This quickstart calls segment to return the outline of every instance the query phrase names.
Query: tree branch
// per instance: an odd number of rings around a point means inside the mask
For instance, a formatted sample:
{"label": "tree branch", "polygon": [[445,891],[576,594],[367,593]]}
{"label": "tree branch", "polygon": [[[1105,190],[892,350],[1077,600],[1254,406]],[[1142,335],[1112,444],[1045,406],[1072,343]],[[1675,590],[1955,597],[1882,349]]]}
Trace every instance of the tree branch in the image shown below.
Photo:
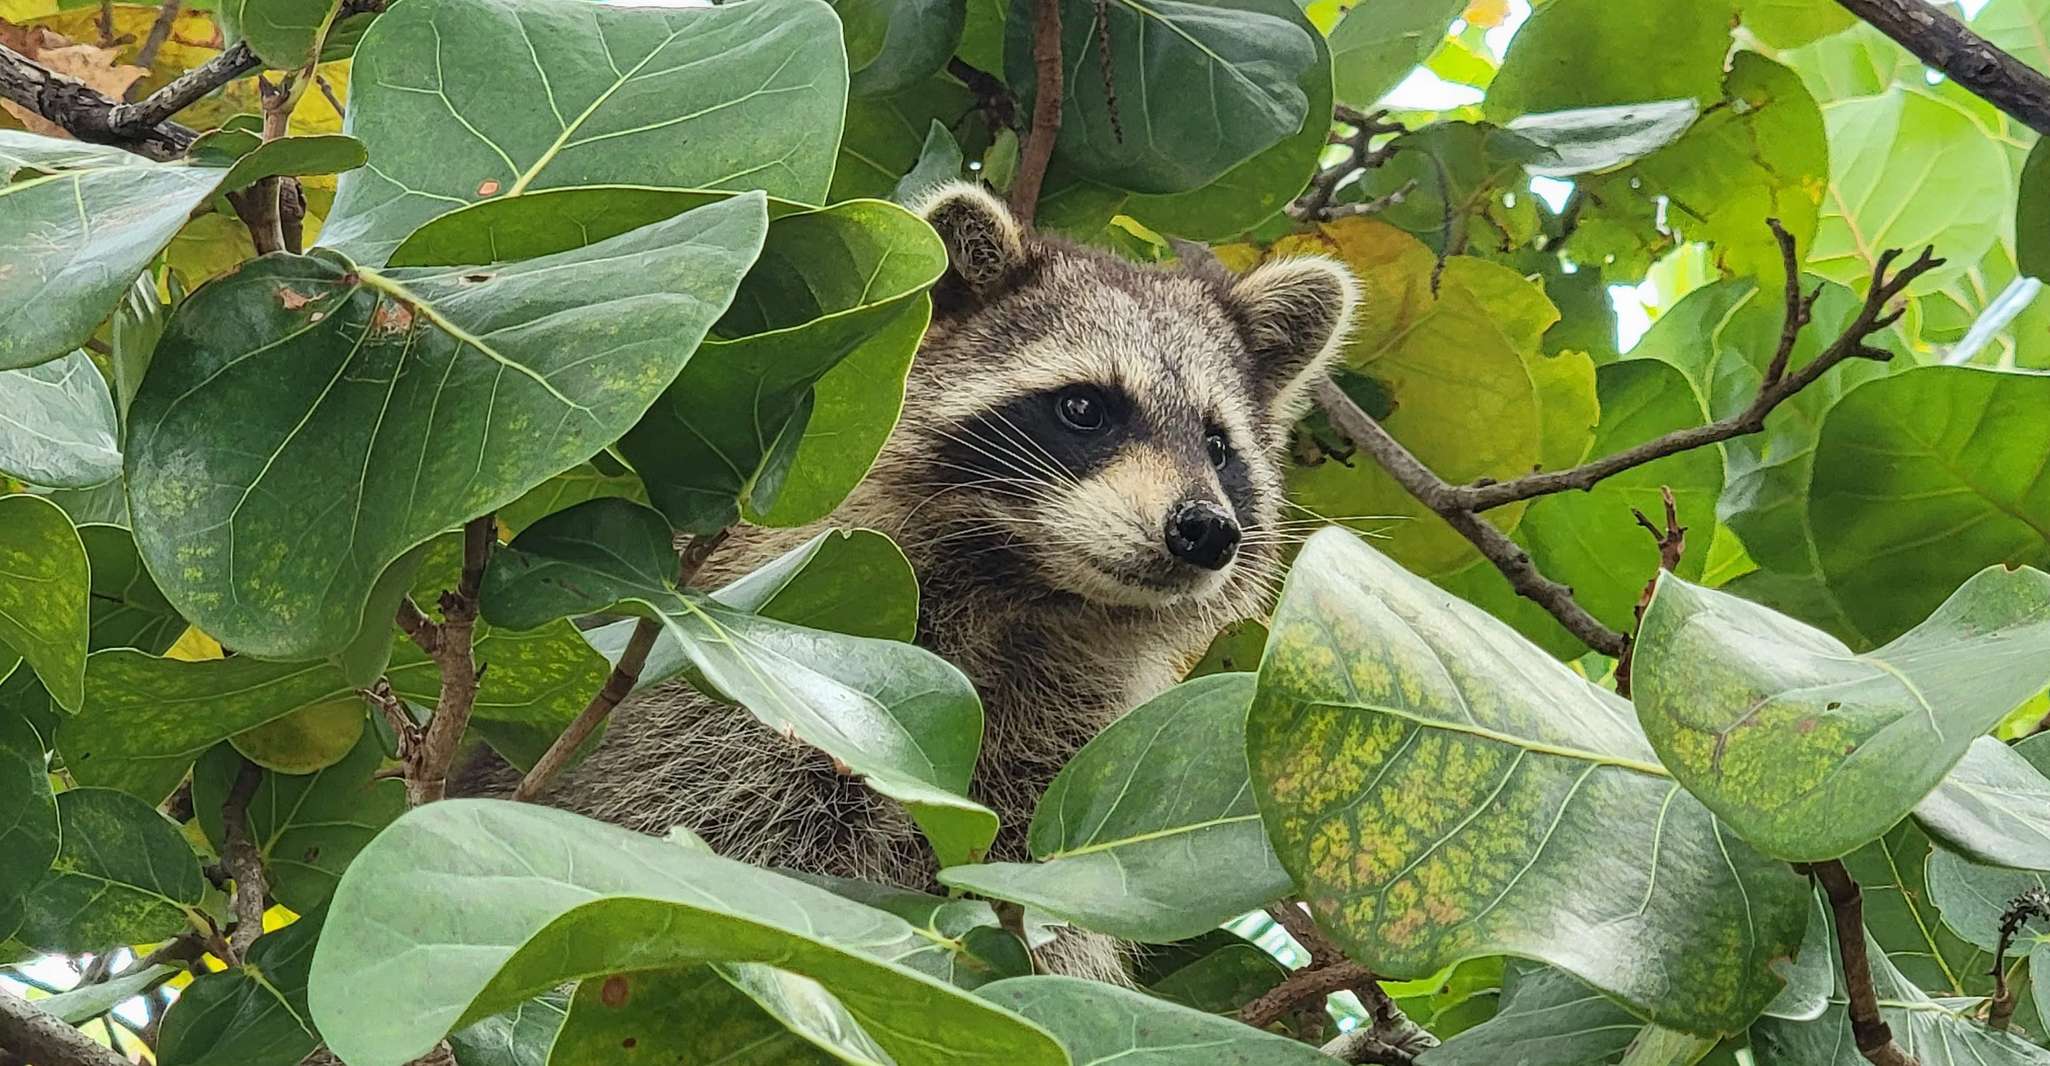
{"label": "tree branch", "polygon": [[1031,127],[1021,147],[1018,169],[1010,191],[1010,206],[1021,225],[1031,225],[1060,126],[1063,97],[1060,0],[1037,0],[1033,41],[1033,56],[1036,84]]}
{"label": "tree branch", "polygon": [[[1632,513],[1638,525],[1650,533],[1659,552],[1659,567],[1645,584],[1633,609],[1633,616],[1639,628],[1657,588],[1661,572],[1676,572],[1685,553],[1688,528],[1679,524],[1676,499],[1670,485],[1661,485],[1661,494],[1664,513],[1664,528],[1652,522],[1640,509],[1632,508]],[[1631,674],[1636,636],[1635,628],[1623,656],[1618,658],[1615,671],[1615,689],[1618,695],[1629,698],[1631,694]]]}
{"label": "tree branch", "polygon": [[1340,103],[1334,109],[1334,119],[1354,127],[1354,133],[1331,137],[1330,143],[1344,145],[1348,150],[1346,158],[1316,173],[1308,189],[1286,209],[1290,217],[1300,221],[1318,221],[1349,214],[1370,214],[1401,202],[1414,185],[1410,184],[1372,202],[1376,206],[1352,205],[1332,209],[1331,200],[1339,185],[1353,174],[1382,165],[1396,153],[1392,143],[1373,150],[1368,146],[1375,136],[1407,132],[1401,124],[1387,121],[1385,111],[1363,113]]}
{"label": "tree branch", "polygon": [[241,766],[223,805],[223,832],[222,863],[234,882],[232,904],[237,921],[227,940],[231,964],[239,964],[245,960],[250,947],[262,933],[267,887],[259,851],[251,835],[248,818],[249,804],[263,777],[262,769],[248,759],[240,759]]}
{"label": "tree branch", "polygon": [[1238,1019],[1248,1025],[1263,1029],[1286,1017],[1299,1005],[1307,1001],[1318,1001],[1332,993],[1345,990],[1361,983],[1371,983],[1374,979],[1371,971],[1349,960],[1341,959],[1324,965],[1313,964],[1293,972],[1279,984],[1239,1009]]}
{"label": "tree branch", "polygon": [[197,136],[193,130],[173,123],[154,125],[132,132],[114,126],[110,117],[117,107],[125,106],[75,79],[48,70],[5,45],[0,45],[0,95],[60,126],[80,141],[117,146],[160,161],[181,157]]}
{"label": "tree branch", "polygon": [[1820,290],[1802,297],[1798,287],[1798,257],[1791,237],[1775,220],[1772,224],[1789,268],[1787,310],[1780,343],[1768,365],[1752,402],[1742,412],[1699,426],[1675,431],[1636,446],[1566,470],[1529,475],[1504,482],[1483,482],[1451,488],[1441,501],[1449,507],[1481,512],[1522,500],[1569,490],[1588,490],[1607,477],[1679,453],[1762,431],[1766,417],[1777,407],[1841,363],[1852,358],[1889,360],[1892,353],[1867,343],[1870,337],[1890,327],[1902,315],[1900,310],[1887,311],[1888,305],[1919,277],[1944,263],[1927,248],[1915,261],[1888,275],[1901,251],[1892,248],[1881,255],[1873,270],[1870,288],[1858,316],[1828,348],[1797,370],[1786,371],[1790,356]]}
{"label": "tree branch", "polygon": [[[434,712],[408,759],[405,775],[409,805],[415,806],[443,798],[448,773],[470,719],[477,693],[479,675],[473,652],[473,636],[479,608],[478,595],[484,570],[497,539],[496,515],[487,513],[464,526],[464,561],[457,588],[441,594],[442,623],[427,622],[416,606],[402,600],[398,621],[438,666],[441,684]],[[425,624],[428,637],[418,627]]]}
{"label": "tree branch", "polygon": [[2039,887],[2031,887],[2016,896],[2003,911],[1991,974],[1995,982],[1995,990],[1991,999],[1987,1024],[1993,1030],[2008,1031],[2017,1003],[2017,995],[2007,980],[2006,957],[2013,938],[2029,920],[2050,918],[2050,893]]}
{"label": "tree branch", "polygon": [[[1406,1016],[1380,986],[1375,975],[1349,962],[1335,943],[1328,938],[1296,900],[1286,900],[1266,908],[1268,914],[1309,954],[1310,962],[1297,976],[1316,970],[1343,973],[1354,978],[1333,991],[1351,990],[1372,1015],[1373,1024],[1340,1036],[1323,1048],[1324,1052],[1348,1063],[1377,1063],[1392,1066],[1411,1066],[1419,1053],[1439,1043],[1434,1036]],[[1306,977],[1303,988],[1316,987]],[[1277,1018],[1286,1016],[1287,1007],[1282,1007]],[[1315,993],[1305,991],[1304,998],[1314,998]]]}
{"label": "tree branch", "polygon": [[43,1011],[5,987],[0,985],[0,1046],[11,1052],[23,1055],[38,1066],[131,1066],[126,1059],[94,1041],[78,1029]]}
{"label": "tree branch", "polygon": [[2050,134],[2050,79],[1992,44],[1953,16],[1924,0],[1838,0],[1840,5],[1887,36],[1932,67],[2017,120],[2043,134]]}
{"label": "tree branch", "polygon": [[1859,887],[1839,860],[1809,865],[1806,870],[1822,884],[1832,908],[1848,1003],[1848,1012],[1854,1041],[1861,1055],[1875,1066],[1919,1066],[1916,1060],[1894,1043],[1890,1028],[1880,1015],[1867,954],[1866,930],[1862,920],[1862,899]]}

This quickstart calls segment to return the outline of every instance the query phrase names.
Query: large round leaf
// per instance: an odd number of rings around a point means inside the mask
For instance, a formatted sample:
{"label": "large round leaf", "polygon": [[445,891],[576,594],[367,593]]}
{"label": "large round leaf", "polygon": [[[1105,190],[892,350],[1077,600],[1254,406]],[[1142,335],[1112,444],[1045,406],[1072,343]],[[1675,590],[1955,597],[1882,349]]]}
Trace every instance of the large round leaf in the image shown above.
{"label": "large round leaf", "polygon": [[1816,537],[1819,571],[1849,617],[1866,636],[1882,641],[1904,632],[1980,569],[1996,563],[2050,567],[2050,479],[2043,476],[2050,449],[2050,423],[2038,416],[2050,399],[2050,376],[1934,365],[1913,369],[1859,386],[1832,407],[1820,430],[1806,508],[1808,525],[1828,535]]}
{"label": "large round leaf", "polygon": [[1791,869],[1752,850],[1667,775],[1622,698],[1591,684],[1481,610],[1459,602],[1343,532],[1313,536],[1294,566],[1277,609],[1247,730],[1255,793],[1277,851],[1321,925],[1355,958],[1386,977],[1419,979],[1463,958],[1506,953],[1539,959],[1576,975],[1655,1023],[1697,1033],[1739,1031],[1782,990],[1777,970],[1800,944],[1809,892]]}
{"label": "large round leaf", "polygon": [[[1137,193],[1177,193],[1197,188],[1303,128],[1308,101],[1297,80],[1319,57],[1309,34],[1290,11],[1291,0],[1124,0],[1061,0],[1064,89],[1057,157],[1078,176]],[[1031,112],[1033,0],[1014,0],[1006,29],[1006,81],[1020,94],[1021,115]],[[1108,74],[1102,49],[1108,43]]]}
{"label": "large round leaf", "polygon": [[1035,810],[1028,841],[1037,864],[1005,863],[955,867],[941,872],[941,883],[989,897],[1020,902],[1089,929],[1144,942],[1166,942],[1194,936],[1289,893],[1291,881],[1269,845],[1250,791],[1245,764],[1244,720],[1254,687],[1251,674],[1218,674],[1178,686],[1128,713],[1083,747],[1058,774]]}
{"label": "large round leaf", "polygon": [[162,1066],[296,1066],[319,1042],[308,1017],[307,980],[322,924],[319,916],[309,916],[257,938],[242,965],[201,976],[186,987],[163,1016],[157,1061]]}
{"label": "large round leaf", "polygon": [[9,857],[0,867],[0,912],[12,912],[25,893],[43,878],[59,851],[59,815],[47,771],[43,742],[25,719],[14,714],[11,709],[0,707],[0,809],[11,813],[4,827],[0,827],[0,853]]}
{"label": "large round leaf", "polygon": [[404,551],[521,494],[601,450],[634,422],[688,360],[707,327],[726,309],[767,228],[762,197],[750,193],[582,248],[491,268],[367,270],[332,252],[264,258],[192,295],[172,317],[133,409],[127,476],[140,549],[167,596],[204,630],[247,655],[302,659],[342,649],[357,632],[374,582]]}
{"label": "large round leaf", "polygon": [[90,524],[77,527],[91,567],[90,649],[135,648],[152,655],[166,652],[187,629],[187,623],[164,597],[142,565],[129,529],[114,525]]}
{"label": "large round leaf", "polygon": [[1977,737],[1953,771],[1915,807],[1916,821],[1951,850],[1979,862],[2012,868],[2050,870],[2050,779],[2042,772],[2050,763],[2050,735],[2039,734],[2011,747],[1992,737]]}
{"label": "large round leaf", "polygon": [[39,497],[19,494],[0,496],[0,663],[11,663],[17,654],[32,668],[60,707],[76,710],[82,702],[89,623],[89,560],[72,522],[59,507]]}
{"label": "large round leaf", "polygon": [[995,814],[965,797],[981,741],[983,712],[972,685],[955,667],[913,644],[804,628],[675,587],[670,528],[660,514],[630,501],[609,498],[590,501],[537,522],[494,557],[484,582],[483,613],[493,624],[522,629],[574,614],[613,609],[657,619],[695,673],[694,681],[713,694],[742,705],[765,724],[833,755],[877,791],[903,802],[930,840],[943,866],[970,861],[988,847],[996,831]]}
{"label": "large round leaf", "polygon": [[94,788],[72,788],[57,796],[61,845],[50,872],[26,895],[18,939],[33,947],[64,953],[99,952],[116,945],[161,941],[197,921],[197,908],[207,888],[196,857],[174,824],[151,806],[124,793]]}
{"label": "large round leaf", "polygon": [[0,246],[8,249],[7,269],[0,277],[0,369],[28,366],[57,358],[80,347],[136,278],[215,188],[224,173],[219,169],[160,164],[123,150],[0,129]]}
{"label": "large round leaf", "polygon": [[2019,180],[2019,197],[2014,220],[2018,272],[2040,280],[2050,275],[2050,146],[2040,139],[2028,156]]}
{"label": "large round leaf", "polygon": [[0,371],[0,471],[32,485],[55,488],[82,488],[100,484],[120,475],[121,460],[114,403],[105,380],[82,350],[40,365]]}
{"label": "large round leaf", "polygon": [[2050,681],[2050,574],[1989,568],[1970,580],[1921,625],[1887,645],[1861,656],[1819,630],[1735,596],[1664,575],[1640,626],[1633,661],[1633,693],[1639,718],[1663,761],[1691,791],[1761,851],[1797,862],[1836,858],[1878,837],[1922,801],[1979,736]]}
{"label": "large round leaf", "polygon": [[[1891,1028],[1895,1044],[1923,1066],[2050,1066],[2050,1053],[2012,1033],[1995,1031],[1934,999],[1906,979],[1881,950],[1868,940],[1873,992],[1880,1005],[1881,1019]],[[1822,1017],[1806,1023],[1765,1018],[1751,1031],[1751,1047],[1757,1066],[1858,1066],[1868,1061],[1857,1051],[1844,998],[1838,994]]]}
{"label": "large round leaf", "polygon": [[1554,0],[1539,7],[1517,34],[1501,68],[1489,88],[1483,111],[1491,121],[1503,122],[1523,114],[1592,106],[1690,98],[1704,105],[1718,98],[1733,12],[1731,0],[1710,0],[1662,9],[1660,18],[1620,17],[1609,0]]}
{"label": "large round leaf", "polygon": [[1061,1050],[1041,1029],[891,960],[922,949],[925,939],[905,921],[786,877],[551,809],[483,800],[448,800],[412,810],[379,836],[351,865],[336,892],[313,965],[310,994],[313,1019],[333,1050],[353,1066],[397,1066],[430,1049],[449,1030],[577,978],[706,962],[767,961],[822,984],[901,1066],[1064,1066]]}
{"label": "large round leaf", "polygon": [[1007,979],[978,989],[977,995],[1021,1014],[1051,1031],[1077,1066],[1099,1066],[1113,1062],[1128,1066],[1329,1066],[1334,1060],[1309,1045],[1257,1030],[1232,1019],[1179,1006],[1142,993],[1094,981],[1058,976],[1032,976]]}
{"label": "large round leaf", "polygon": [[824,0],[781,0],[724,7],[648,7],[551,0],[480,4],[458,0],[426,0],[397,7],[366,31],[352,66],[346,130],[370,148],[375,165],[342,176],[321,241],[364,263],[378,263],[421,224],[462,204],[559,187],[613,183],[668,188],[755,190],[805,203],[823,200],[832,174],[846,98],[846,58],[836,17]]}
{"label": "large round leaf", "polygon": [[592,1064],[632,1061],[707,1062],[727,1066],[886,1066],[892,1059],[817,981],[757,963],[730,964],[616,974],[581,982],[550,1050],[550,1062]]}
{"label": "large round leaf", "polygon": [[884,96],[908,90],[940,71],[959,45],[967,14],[967,0],[833,0],[846,39],[850,92],[862,96]]}
{"label": "large round leaf", "polygon": [[1931,898],[1927,877],[1927,866],[1935,850],[1919,825],[1912,819],[1902,821],[1884,836],[1844,857],[1844,865],[1862,891],[1866,930],[1910,980],[1940,996],[1982,995],[1991,992],[1990,953],[1960,938],[1944,924]]}
{"label": "large round leaf", "polygon": [[258,58],[274,69],[295,70],[314,61],[340,0],[224,0],[216,7],[223,35],[228,43],[245,42]]}
{"label": "large round leaf", "polygon": [[1442,43],[1452,22],[1466,9],[1467,0],[1364,0],[1354,4],[1330,34],[1330,47],[1337,100],[1362,108],[1370,107],[1403,80]]}

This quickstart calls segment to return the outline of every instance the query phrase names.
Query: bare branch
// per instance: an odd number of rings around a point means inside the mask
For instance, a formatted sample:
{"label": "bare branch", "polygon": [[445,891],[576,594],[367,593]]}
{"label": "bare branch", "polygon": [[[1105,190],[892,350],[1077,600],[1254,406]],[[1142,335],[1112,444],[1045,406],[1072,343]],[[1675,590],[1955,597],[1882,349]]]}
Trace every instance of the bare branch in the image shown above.
{"label": "bare branch", "polygon": [[[1638,525],[1651,533],[1659,554],[1659,572],[1676,572],[1685,553],[1688,528],[1679,524],[1676,499],[1670,486],[1660,486],[1665,520],[1663,527],[1653,523],[1641,510],[1632,507],[1632,513]],[[1629,645],[1618,659],[1615,671],[1615,691],[1627,699],[1630,695],[1636,635],[1633,629]],[[1644,613],[1649,606],[1658,586],[1659,575],[1656,571],[1646,582],[1633,609],[1634,618],[1640,627]]]}
{"label": "bare branch", "polygon": [[56,1017],[42,1011],[4,986],[0,986],[0,1046],[41,1066],[130,1066],[127,1060]]}
{"label": "bare branch", "polygon": [[[434,712],[408,760],[406,778],[409,805],[415,806],[443,798],[448,773],[468,724],[477,694],[478,671],[473,652],[473,636],[479,608],[478,596],[483,574],[497,537],[496,515],[486,514],[467,523],[464,528],[464,561],[457,588],[443,593],[440,604],[443,621],[431,626],[432,638],[414,638],[436,663],[442,683]],[[403,628],[410,621],[407,602],[403,600],[398,617]],[[416,605],[409,614],[419,614]]]}
{"label": "bare branch", "polygon": [[262,933],[267,890],[260,854],[251,834],[248,819],[249,804],[264,775],[260,767],[246,759],[240,759],[241,766],[223,805],[222,817],[223,841],[221,862],[235,883],[232,902],[236,923],[227,940],[231,963],[238,964],[245,961],[249,948]]}
{"label": "bare branch", "polygon": [[[1340,208],[1331,207],[1331,200],[1338,187],[1352,174],[1381,165],[1394,155],[1392,144],[1374,150],[1368,146],[1375,136],[1407,132],[1401,124],[1387,121],[1385,111],[1363,113],[1341,104],[1334,108],[1335,119],[1355,128],[1352,133],[1334,137],[1332,143],[1345,145],[1348,150],[1346,157],[1314,176],[1306,192],[1286,208],[1289,216],[1301,222],[1339,217]],[[1410,187],[1406,186],[1376,202],[1384,201],[1375,211],[1400,203]],[[1361,205],[1343,205],[1346,214],[1365,214],[1374,212],[1359,209]]]}
{"label": "bare branch", "polygon": [[81,141],[122,147],[153,159],[168,160],[182,156],[198,134],[188,128],[170,123],[147,126],[131,133],[112,124],[110,117],[120,103],[77,80],[48,70],[5,45],[0,45],[0,95],[60,126]]}
{"label": "bare branch", "polygon": [[1892,354],[1867,342],[1898,320],[1900,311],[1887,309],[1916,279],[1945,262],[1926,248],[1918,259],[1894,272],[1890,269],[1901,253],[1892,249],[1881,255],[1873,270],[1871,286],[1857,317],[1826,349],[1800,368],[1787,371],[1788,360],[1801,327],[1805,325],[1816,295],[1801,296],[1797,280],[1789,281],[1787,315],[1779,349],[1774,354],[1753,400],[1743,411],[1704,425],[1682,429],[1570,469],[1530,475],[1503,482],[1483,482],[1452,488],[1443,501],[1449,507],[1481,512],[1525,499],[1571,490],[1588,490],[1607,477],[1675,454],[1762,431],[1765,419],[1774,409],[1844,361],[1854,358],[1888,360]]}
{"label": "bare branch", "polygon": [[1248,1025],[1263,1029],[1286,1017],[1302,1003],[1321,1001],[1324,996],[1375,980],[1370,971],[1356,963],[1342,959],[1329,964],[1308,966],[1293,972],[1279,984],[1239,1009],[1238,1019]]}
{"label": "bare branch", "polygon": [[2040,133],[2050,134],[2050,79],[1981,37],[1960,20],[1924,0],[1838,0],[1842,6],[1963,87]]}
{"label": "bare branch", "polygon": [[1866,931],[1862,919],[1862,891],[1838,859],[1807,866],[1806,870],[1821,883],[1832,907],[1848,1003],[1848,1011],[1854,1042],[1862,1057],[1876,1066],[1918,1066],[1918,1062],[1893,1041],[1890,1028],[1880,1015],[1867,953]]}
{"label": "bare branch", "polygon": [[618,662],[599,691],[521,780],[513,797],[520,801],[532,801],[565,766],[576,751],[605,719],[632,691],[638,680],[648,653],[663,629],[660,623],[645,617],[638,620]]}
{"label": "bare branch", "polygon": [[182,0],[162,0],[158,14],[137,53],[133,64],[145,68],[152,67],[159,52],[168,39],[182,10]]}
{"label": "bare branch", "polygon": [[1021,147],[1018,169],[1010,191],[1010,205],[1019,222],[1027,226],[1031,225],[1060,126],[1063,97],[1060,0],[1037,0],[1033,39],[1033,57],[1035,72],[1035,96],[1030,130]]}

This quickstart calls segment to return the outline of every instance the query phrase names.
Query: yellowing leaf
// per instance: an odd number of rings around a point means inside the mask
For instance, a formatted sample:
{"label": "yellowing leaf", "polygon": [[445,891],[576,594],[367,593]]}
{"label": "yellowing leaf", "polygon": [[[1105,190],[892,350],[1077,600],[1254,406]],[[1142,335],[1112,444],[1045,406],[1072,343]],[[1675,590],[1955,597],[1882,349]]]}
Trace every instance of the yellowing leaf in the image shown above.
{"label": "yellowing leaf", "polygon": [[1471,0],[1461,17],[1470,25],[1484,29],[1489,29],[1501,25],[1511,12],[1508,0]]}
{"label": "yellowing leaf", "polygon": [[188,626],[181,636],[165,653],[165,657],[182,661],[195,662],[220,659],[224,658],[224,651],[219,642],[193,626]]}

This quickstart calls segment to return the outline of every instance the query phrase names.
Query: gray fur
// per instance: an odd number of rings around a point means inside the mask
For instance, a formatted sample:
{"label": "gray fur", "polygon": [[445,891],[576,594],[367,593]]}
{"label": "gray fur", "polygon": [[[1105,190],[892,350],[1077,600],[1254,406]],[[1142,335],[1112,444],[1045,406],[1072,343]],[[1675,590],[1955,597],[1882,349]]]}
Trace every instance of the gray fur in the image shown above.
{"label": "gray fur", "polygon": [[[920,643],[960,667],[979,688],[987,723],[973,794],[1004,822],[991,859],[1026,860],[1025,831],[1040,793],[1074,752],[1122,712],[1177,681],[1224,623],[1259,613],[1279,576],[1280,451],[1288,436],[1300,381],[1321,370],[1349,321],[1354,289],[1343,269],[1321,259],[1234,279],[1147,269],[1099,252],[1021,234],[1000,206],[979,189],[955,184],[933,192],[923,209],[964,266],[935,289],[936,315],[913,368],[903,417],[873,473],[829,520],[807,530],[738,529],[708,570],[712,583],[735,578],[829,527],[875,527],[900,543],[921,579]],[[615,712],[602,745],[544,796],[545,802],[653,834],[686,824],[728,857],[929,889],[936,869],[930,852],[901,808],[834,770],[830,759],[759,725],[746,713],[670,683],[633,697]],[[935,458],[958,449],[967,424],[989,410],[1059,382],[1107,380],[1126,388],[1155,432],[1099,474],[1068,484],[1023,442],[1009,459],[1019,476],[996,483]],[[1246,537],[1237,560],[1218,574],[1175,574],[1173,587],[1124,588],[1113,572],[1130,556],[1158,569],[1164,508],[1187,492],[1225,495],[1203,449],[1203,425],[1223,425],[1248,466],[1235,508]],[[1070,936],[1038,954],[1043,968],[1113,980],[1123,973],[1121,954],[1108,937]],[[471,791],[509,792],[513,778],[503,767],[472,782]],[[1279,339],[1278,328],[1297,332],[1297,348]]]}

